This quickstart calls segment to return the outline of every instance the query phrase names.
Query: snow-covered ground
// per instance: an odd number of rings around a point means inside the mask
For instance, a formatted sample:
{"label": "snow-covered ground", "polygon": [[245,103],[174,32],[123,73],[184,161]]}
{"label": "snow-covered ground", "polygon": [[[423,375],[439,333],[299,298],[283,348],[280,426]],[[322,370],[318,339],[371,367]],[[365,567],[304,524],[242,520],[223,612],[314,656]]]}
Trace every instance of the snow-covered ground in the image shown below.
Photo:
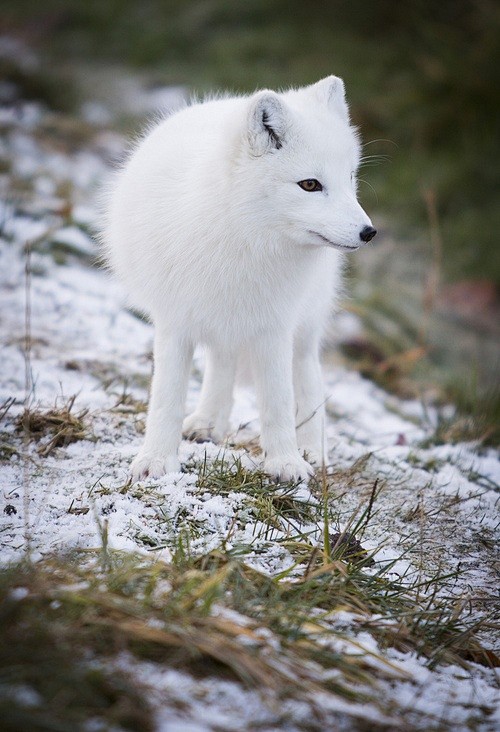
{"label": "snow-covered ground", "polygon": [[[3,504],[0,514],[0,545],[3,564],[21,558],[29,547],[33,559],[75,547],[99,548],[105,520],[110,548],[155,553],[167,560],[179,531],[189,531],[192,551],[202,553],[225,544],[250,546],[246,560],[267,573],[277,574],[294,563],[281,541],[293,527],[265,531],[248,507],[248,497],[242,489],[220,495],[198,484],[199,466],[206,460],[239,458],[245,467],[259,467],[259,457],[253,447],[259,428],[253,393],[250,387],[238,387],[228,446],[182,442],[181,457],[185,472],[127,487],[128,467],[141,442],[151,367],[152,327],[126,309],[120,287],[101,269],[90,264],[97,250],[87,232],[96,217],[95,190],[109,171],[105,161],[119,153],[121,141],[114,133],[88,123],[87,140],[58,147],[56,137],[45,135],[50,115],[32,104],[1,112],[2,138],[0,153],[9,170],[0,177],[4,198],[0,211],[0,318],[1,338],[0,415],[5,412],[1,429],[0,487]],[[366,507],[376,478],[379,491],[362,542],[378,562],[394,562],[391,575],[405,579],[452,574],[441,590],[468,601],[473,618],[491,612],[498,594],[498,558],[494,552],[500,519],[500,465],[497,452],[465,444],[421,446],[434,434],[437,416],[432,407],[397,399],[353,371],[330,365],[325,370],[327,401],[331,517],[334,530],[344,529],[359,506]],[[500,723],[498,688],[495,672],[472,663],[467,671],[454,666],[439,666],[432,671],[413,655],[392,650],[384,653],[407,677],[381,686],[381,693],[400,710],[423,729],[498,730]],[[184,674],[125,658],[121,661],[153,688],[160,730],[300,729],[308,712],[297,703],[278,728],[276,712],[262,705],[262,697],[231,682],[212,679],[201,681]],[[73,414],[83,413],[88,437],[41,456],[38,448],[49,440],[27,443],[22,432],[16,432],[15,421],[27,403],[33,411],[60,407],[75,395]],[[190,383],[187,409],[193,408],[199,391],[204,354],[197,353]],[[294,491],[297,499],[315,506],[319,494],[301,485]],[[319,543],[322,522],[304,527]],[[176,722],[170,714],[176,700],[185,704]],[[353,327],[352,317],[339,317],[339,329]],[[32,340],[29,355],[25,350],[27,326]],[[369,719],[375,712],[368,706],[358,714]],[[327,713],[332,699],[317,700]],[[484,635],[484,643],[492,648],[494,636]]]}

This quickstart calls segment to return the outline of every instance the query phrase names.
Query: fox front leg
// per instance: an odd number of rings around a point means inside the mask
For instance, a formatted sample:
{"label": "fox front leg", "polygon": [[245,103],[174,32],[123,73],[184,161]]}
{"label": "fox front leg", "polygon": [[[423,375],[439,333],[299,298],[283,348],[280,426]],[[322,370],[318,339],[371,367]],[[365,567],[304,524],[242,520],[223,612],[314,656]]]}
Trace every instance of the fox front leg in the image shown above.
{"label": "fox front leg", "polygon": [[300,456],[298,449],[295,428],[294,401],[292,379],[292,358],[293,352],[291,336],[274,334],[257,340],[253,351],[253,362],[261,422],[261,446],[264,453],[264,471],[281,481],[298,480],[307,480],[313,472],[312,466]]}
{"label": "fox front leg", "polygon": [[164,329],[160,326],[156,328],[154,344],[154,363],[153,376],[144,443],[131,466],[131,474],[134,481],[148,477],[157,478],[168,472],[176,472],[180,470],[178,454],[190,367],[193,354],[193,346],[183,335]]}

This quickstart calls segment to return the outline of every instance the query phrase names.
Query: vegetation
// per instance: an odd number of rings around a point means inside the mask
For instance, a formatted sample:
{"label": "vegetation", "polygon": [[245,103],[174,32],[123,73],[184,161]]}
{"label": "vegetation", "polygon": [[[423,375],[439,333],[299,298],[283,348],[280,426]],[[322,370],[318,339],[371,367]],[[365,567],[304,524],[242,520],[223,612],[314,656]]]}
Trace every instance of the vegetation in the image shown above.
{"label": "vegetation", "polygon": [[72,410],[76,396],[73,396],[63,405],[44,411],[33,409],[26,409],[15,421],[17,431],[24,433],[27,439],[32,439],[38,441],[42,440],[42,443],[37,452],[43,457],[47,457],[58,447],[65,446],[77,441],[90,438],[84,420],[88,410],[83,410],[75,415]]}
{"label": "vegetation", "polygon": [[[35,565],[25,561],[0,573],[1,628],[0,633],[0,706],[4,729],[9,732],[82,729],[91,718],[98,729],[153,730],[153,712],[145,689],[131,676],[135,662],[152,661],[158,670],[172,668],[190,672],[200,678],[228,678],[259,691],[265,704],[291,699],[303,702],[311,709],[307,730],[324,730],[324,713],[315,705],[318,692],[342,699],[372,704],[392,719],[369,729],[414,729],[405,709],[385,709],[383,695],[373,687],[375,681],[405,679],[405,672],[381,654],[389,646],[423,655],[431,668],[439,662],[496,664],[499,660],[473,639],[476,628],[463,622],[456,600],[436,600],[441,578],[405,587],[387,578],[387,566],[367,574],[364,561],[352,562],[313,547],[305,537],[294,569],[272,578],[252,568],[239,553],[222,548],[203,556],[191,555],[187,535],[179,535],[171,563],[107,550],[104,539],[102,552],[78,552],[68,555],[47,557]],[[377,641],[381,652],[375,651],[355,636],[368,631]],[[353,730],[367,730],[354,705],[349,713]],[[338,611],[352,614],[348,632],[335,622]],[[129,669],[116,661],[125,651],[129,654]],[[275,724],[286,723],[287,712],[277,716]]]}
{"label": "vegetation", "polygon": [[[195,90],[226,87],[246,91],[267,85],[273,87],[307,83],[333,72],[346,78],[355,122],[361,125],[367,145],[365,165],[380,165],[369,176],[378,196],[377,208],[406,234],[416,227],[426,231],[428,220],[426,197],[431,192],[434,197],[442,231],[444,252],[443,267],[448,280],[466,276],[490,278],[500,283],[500,258],[495,255],[495,233],[500,227],[500,212],[495,196],[498,162],[496,123],[500,102],[500,7],[492,0],[442,0],[416,0],[410,3],[317,0],[313,5],[296,0],[207,1],[155,0],[114,0],[104,3],[93,0],[75,0],[68,4],[50,0],[41,5],[30,0],[6,1],[3,6],[3,30],[20,32],[42,50],[59,72],[68,62],[115,62],[149,69],[160,83],[186,84]],[[362,192],[371,209],[375,203],[368,185]]]}

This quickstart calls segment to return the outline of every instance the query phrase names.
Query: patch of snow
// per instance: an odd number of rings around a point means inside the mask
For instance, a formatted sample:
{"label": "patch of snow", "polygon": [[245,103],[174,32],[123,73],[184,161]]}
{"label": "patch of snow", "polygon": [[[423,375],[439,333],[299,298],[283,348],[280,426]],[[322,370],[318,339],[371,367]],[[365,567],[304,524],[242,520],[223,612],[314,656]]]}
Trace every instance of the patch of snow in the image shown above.
{"label": "patch of snow", "polygon": [[56,242],[70,246],[73,249],[86,255],[95,255],[96,251],[95,242],[86,234],[82,230],[75,226],[68,226],[62,228],[57,231],[53,238]]}

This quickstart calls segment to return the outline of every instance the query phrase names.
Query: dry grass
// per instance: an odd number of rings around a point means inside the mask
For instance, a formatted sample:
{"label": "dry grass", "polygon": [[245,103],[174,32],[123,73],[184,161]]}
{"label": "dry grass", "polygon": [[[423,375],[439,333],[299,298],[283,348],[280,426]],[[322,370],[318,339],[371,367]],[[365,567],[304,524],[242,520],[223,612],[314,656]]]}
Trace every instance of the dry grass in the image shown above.
{"label": "dry grass", "polygon": [[69,585],[77,579],[70,563],[66,566],[63,561],[50,561],[37,566],[22,564],[2,573],[0,581],[1,628],[0,633],[0,712],[4,732],[58,732],[62,730],[80,730],[89,719],[95,720],[98,729],[118,728],[135,732],[150,732],[153,728],[152,714],[140,684],[125,673],[107,668],[99,648],[108,644],[102,633],[90,631],[85,619],[85,598]]}
{"label": "dry grass", "polygon": [[[119,651],[127,650],[137,658],[204,676],[228,677],[261,691],[264,702],[292,697],[310,704],[312,719],[310,729],[320,729],[315,697],[321,691],[357,701],[369,700],[370,666],[360,655],[339,664],[336,652],[321,649],[314,639],[314,632],[324,633],[322,625],[311,623],[310,637],[284,638],[261,631],[265,625],[260,618],[227,616],[218,604],[228,590],[235,593],[241,581],[261,588],[266,579],[258,573],[215,555],[182,568],[123,555],[112,555],[105,570],[92,555],[47,559],[35,566],[23,564],[3,575],[0,588],[3,611],[0,651],[3,685],[8,694],[16,685],[29,686],[41,700],[32,707],[10,702],[0,697],[0,707],[7,712],[4,729],[21,732],[45,728],[41,721],[51,719],[50,729],[64,729],[93,715],[121,725],[127,730],[151,730],[151,715],[139,685],[132,686],[126,674],[111,677],[108,665]],[[396,677],[401,675],[390,663],[382,664],[378,676]],[[326,667],[343,667],[341,678],[326,674],[322,658],[330,659]],[[92,671],[87,659],[92,658]]]}
{"label": "dry grass", "polygon": [[[475,636],[478,626],[464,622],[463,605],[439,594],[444,578],[439,576],[407,586],[388,578],[391,566],[372,565],[359,540],[372,514],[379,487],[375,480],[365,503],[338,536],[326,532],[324,546],[316,544],[306,532],[285,543],[295,560],[293,567],[272,578],[249,565],[241,546],[225,546],[202,556],[191,554],[189,536],[181,531],[172,545],[171,563],[108,550],[106,525],[102,524],[102,550],[47,558],[37,564],[21,563],[0,575],[0,691],[0,707],[8,732],[79,728],[80,721],[96,716],[105,725],[148,732],[153,722],[147,692],[124,672],[110,674],[118,654],[128,651],[137,662],[151,661],[160,669],[175,668],[203,678],[230,678],[249,688],[257,689],[271,710],[288,698],[306,704],[311,715],[306,730],[335,729],[332,715],[325,719],[321,695],[352,703],[352,712],[346,712],[352,732],[368,729],[355,703],[374,705],[384,718],[389,707],[381,690],[381,682],[407,678],[405,671],[383,657],[386,647],[417,653],[430,668],[441,663],[499,665],[499,658],[481,647]],[[226,470],[225,491],[248,489],[257,501],[262,478],[240,467],[219,463],[200,472],[200,487],[223,485]],[[287,522],[290,510],[304,519],[292,496],[276,494],[270,521]],[[407,722],[404,711],[391,704],[391,718],[372,726],[371,730],[422,729]],[[38,702],[29,708],[17,701],[11,690],[25,686],[36,692]],[[381,651],[375,651],[357,639],[361,632],[371,633]],[[348,629],[337,624],[339,611],[350,613],[352,620]],[[324,497],[328,502],[328,484],[325,476]],[[324,506],[315,507],[321,517]]]}
{"label": "dry grass", "polygon": [[38,449],[39,456],[47,457],[58,447],[64,447],[76,441],[89,438],[89,431],[84,419],[88,413],[86,409],[74,414],[73,409],[76,396],[72,396],[66,403],[59,407],[45,411],[31,409],[27,409],[15,420],[16,430],[30,439],[43,442]]}

